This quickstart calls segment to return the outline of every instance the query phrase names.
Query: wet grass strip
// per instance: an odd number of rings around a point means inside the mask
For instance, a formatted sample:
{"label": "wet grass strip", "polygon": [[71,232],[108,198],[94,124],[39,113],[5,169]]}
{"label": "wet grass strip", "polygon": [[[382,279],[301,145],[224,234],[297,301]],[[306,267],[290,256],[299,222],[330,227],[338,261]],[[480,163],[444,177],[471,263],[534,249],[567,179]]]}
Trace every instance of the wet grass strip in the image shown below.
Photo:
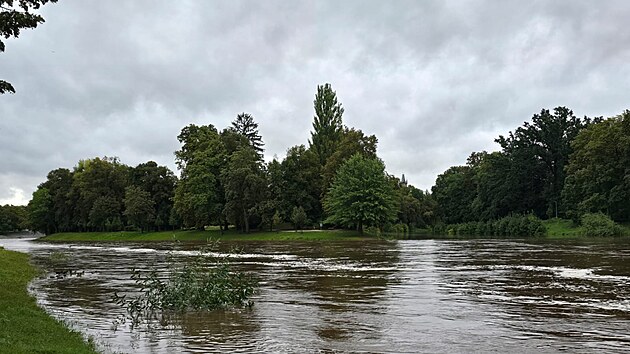
{"label": "wet grass strip", "polygon": [[68,242],[101,242],[134,241],[138,242],[153,241],[177,241],[184,242],[191,241],[204,242],[209,239],[225,241],[314,241],[327,240],[350,241],[363,241],[377,238],[372,236],[360,236],[356,231],[333,230],[311,231],[297,232],[291,231],[271,232],[267,231],[263,232],[252,232],[248,234],[240,233],[235,230],[231,230],[223,233],[217,230],[209,230],[205,231],[193,230],[177,230],[175,231],[147,232],[90,232],[60,233],[49,235],[39,240],[45,241]]}
{"label": "wet grass strip", "polygon": [[0,353],[96,353],[94,346],[84,341],[80,333],[68,329],[64,324],[48,315],[44,310],[37,306],[35,299],[27,293],[27,283],[37,275],[37,271],[29,262],[29,258],[27,254],[0,249]]}

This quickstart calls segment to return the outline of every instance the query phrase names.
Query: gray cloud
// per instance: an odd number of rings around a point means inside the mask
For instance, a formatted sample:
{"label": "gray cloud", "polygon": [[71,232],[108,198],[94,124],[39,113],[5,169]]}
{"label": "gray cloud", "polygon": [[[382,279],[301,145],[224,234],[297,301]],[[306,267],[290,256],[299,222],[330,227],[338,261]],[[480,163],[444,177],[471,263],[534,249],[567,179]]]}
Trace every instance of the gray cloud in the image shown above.
{"label": "gray cloud", "polygon": [[430,188],[437,175],[453,164],[462,164],[471,151],[497,149],[492,139],[513,129],[544,107],[569,106],[577,115],[610,116],[628,108],[627,93],[630,89],[630,30],[626,23],[630,15],[630,5],[625,1],[608,1],[594,6],[590,1],[391,1],[270,1],[178,2],[156,1],[110,2],[67,0],[42,8],[46,23],[14,40],[7,40],[7,51],[0,56],[0,77],[13,83],[19,93],[0,97],[0,202],[24,201],[52,168],[73,166],[79,159],[105,155],[119,157],[131,166],[151,159],[174,168],[173,153],[178,147],[176,137],[183,126],[193,123],[226,127],[239,111],[251,112],[259,123],[269,158],[276,154],[282,157],[289,146],[307,143],[313,114],[312,104],[316,85],[331,82],[346,110],[345,123],[379,136],[379,150],[391,174],[405,174],[412,184],[424,189]]}

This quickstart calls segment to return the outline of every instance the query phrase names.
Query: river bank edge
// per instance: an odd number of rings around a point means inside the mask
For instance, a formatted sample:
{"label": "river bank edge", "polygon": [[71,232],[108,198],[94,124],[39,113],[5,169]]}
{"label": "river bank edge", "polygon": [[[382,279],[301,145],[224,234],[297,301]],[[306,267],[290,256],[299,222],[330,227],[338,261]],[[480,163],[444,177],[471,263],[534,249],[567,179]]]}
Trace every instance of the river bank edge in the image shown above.
{"label": "river bank edge", "polygon": [[0,246],[0,307],[0,353],[97,353],[95,346],[91,341],[86,341],[80,332],[74,331],[62,322],[52,317],[37,305],[35,298],[29,294],[27,288],[30,281],[40,274],[39,270],[29,263],[29,254],[6,250]]}
{"label": "river bank edge", "polygon": [[[406,235],[385,234],[379,237],[372,235],[359,235],[356,231],[346,230],[263,231],[256,231],[246,234],[233,230],[222,232],[216,229],[210,230],[182,230],[151,232],[128,231],[110,232],[76,232],[58,233],[40,237],[36,241],[55,242],[149,242],[153,241],[160,242],[205,242],[209,240],[232,241],[364,241],[373,241],[385,239],[469,239],[473,238],[492,239],[503,239],[507,237],[478,236],[474,237],[458,236],[434,235],[427,229],[422,229],[418,232]],[[584,234],[582,227],[574,225],[571,220],[561,219],[550,219],[542,222],[547,231],[547,235],[538,239],[553,240],[604,240],[620,238],[606,238],[590,237]],[[630,225],[623,225],[624,234],[621,238],[630,238]]]}

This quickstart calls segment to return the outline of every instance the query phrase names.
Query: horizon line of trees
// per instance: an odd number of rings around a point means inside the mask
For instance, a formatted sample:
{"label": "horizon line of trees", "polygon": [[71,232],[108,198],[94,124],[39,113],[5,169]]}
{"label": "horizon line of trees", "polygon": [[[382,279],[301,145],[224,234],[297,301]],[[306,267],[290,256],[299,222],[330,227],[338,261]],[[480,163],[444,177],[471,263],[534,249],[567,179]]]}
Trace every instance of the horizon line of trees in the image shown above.
{"label": "horizon line of trees", "polygon": [[173,154],[181,177],[151,161],[132,167],[123,164],[116,158],[96,158],[79,161],[72,171],[62,168],[51,171],[35,192],[27,208],[28,226],[46,233],[66,231],[162,230],[180,227],[202,229],[213,224],[226,231],[231,224],[245,233],[253,229],[273,229],[290,222],[295,228],[332,227],[354,228],[360,232],[366,227],[395,232],[412,232],[417,228],[441,229],[439,225],[496,221],[511,215],[530,215],[543,219],[558,216],[579,221],[583,214],[601,212],[618,221],[630,221],[630,110],[611,118],[577,118],[567,107],[558,107],[551,111],[544,109],[512,132],[495,140],[501,147],[501,151],[472,153],[465,165],[451,167],[438,176],[431,192],[425,192],[386,172],[384,163],[377,155],[377,137],[343,125],[343,108],[330,84],[318,85],[314,101],[313,129],[308,143],[290,147],[282,160],[263,161],[264,144],[253,116],[247,113],[238,114],[230,126],[220,130],[213,125],[187,125],[177,137],[182,147]]}
{"label": "horizon line of trees", "polygon": [[160,230],[179,227],[201,229],[214,224],[225,230],[232,224],[244,233],[254,229],[273,229],[290,222],[295,228],[328,227],[354,228],[360,232],[369,225],[384,228],[403,223],[409,228],[426,228],[434,223],[434,204],[429,194],[409,185],[403,176],[399,179],[386,173],[384,163],[377,155],[377,137],[343,125],[343,108],[330,84],[318,85],[314,101],[313,129],[308,144],[290,147],[284,159],[275,158],[266,164],[263,158],[264,143],[252,114],[239,113],[229,127],[220,130],[211,124],[198,126],[191,124],[183,128],[178,136],[181,146],[174,156],[180,175],[178,179],[171,170],[152,161],[132,167],[123,164],[116,158],[96,158],[79,161],[72,171],[62,168],[51,171],[44,183],[40,184],[28,206],[30,228],[47,233],[70,231]]}
{"label": "horizon line of trees", "polygon": [[567,107],[558,107],[551,111],[544,109],[532,117],[532,123],[526,122],[506,137],[500,136],[495,140],[501,147],[500,151],[490,152],[472,152],[465,165],[451,167],[437,177],[431,193],[438,207],[436,212],[442,223],[451,224],[497,220],[510,215],[524,215],[531,214],[542,219],[556,217],[569,218],[579,223],[583,215],[590,213],[603,213],[616,222],[630,221],[630,111],[626,110],[622,114],[609,118],[577,118]]}

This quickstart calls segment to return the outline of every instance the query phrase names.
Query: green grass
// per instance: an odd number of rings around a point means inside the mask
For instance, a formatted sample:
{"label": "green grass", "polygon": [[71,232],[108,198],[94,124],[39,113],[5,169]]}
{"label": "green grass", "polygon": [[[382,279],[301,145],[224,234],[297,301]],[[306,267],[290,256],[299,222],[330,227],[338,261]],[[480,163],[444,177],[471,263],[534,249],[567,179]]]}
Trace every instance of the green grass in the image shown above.
{"label": "green grass", "polygon": [[38,274],[36,269],[29,264],[27,254],[4,250],[0,247],[0,353],[97,353],[91,344],[86,343],[80,333],[70,330],[60,322],[51,317],[43,310],[36,305],[36,300],[27,293],[27,283]]}
{"label": "green grass", "polygon": [[[583,238],[588,238],[584,235],[584,231],[581,226],[577,226],[572,220],[564,219],[558,219],[554,218],[552,219],[544,220],[543,223],[547,230],[547,239],[560,239]],[[624,236],[630,236],[630,223],[626,223],[624,224],[620,224],[624,230]]]}
{"label": "green grass", "polygon": [[347,240],[358,241],[372,239],[376,239],[375,237],[358,235],[358,233],[353,231],[331,230],[296,232],[292,231],[270,232],[252,232],[248,234],[239,233],[235,230],[231,230],[221,235],[220,230],[192,231],[187,231],[178,230],[174,231],[150,232],[141,233],[139,232],[96,232],[74,233],[61,233],[49,235],[39,239],[43,241],[64,242],[115,242],[119,241],[130,242],[165,241],[198,242],[204,242],[209,239],[245,241],[308,241],[331,240]]}
{"label": "green grass", "polygon": [[554,219],[543,220],[543,224],[547,230],[547,238],[559,239],[566,238],[575,238],[584,237],[582,227],[577,226],[572,220],[563,219],[559,219],[553,218]]}

